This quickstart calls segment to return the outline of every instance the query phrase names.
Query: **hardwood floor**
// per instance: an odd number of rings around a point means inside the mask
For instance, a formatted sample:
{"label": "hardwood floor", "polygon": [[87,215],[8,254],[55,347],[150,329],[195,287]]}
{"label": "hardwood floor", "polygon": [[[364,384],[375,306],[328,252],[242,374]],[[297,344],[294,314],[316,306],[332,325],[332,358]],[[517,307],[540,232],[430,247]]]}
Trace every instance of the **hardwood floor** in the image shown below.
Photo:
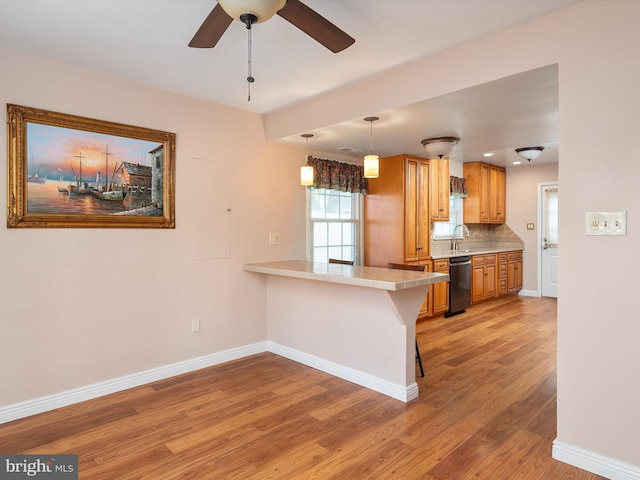
{"label": "hardwood floor", "polygon": [[13,422],[0,425],[0,453],[70,453],[79,454],[79,479],[244,479],[418,479],[425,480],[448,479],[577,479],[592,480],[602,478],[551,459],[551,444],[556,435],[556,385],[555,381],[556,303],[553,299],[507,296],[468,309],[466,313],[446,319],[441,317],[418,324],[418,339],[427,376],[418,379],[420,398],[406,404],[286,359],[267,353],[187,374]]}

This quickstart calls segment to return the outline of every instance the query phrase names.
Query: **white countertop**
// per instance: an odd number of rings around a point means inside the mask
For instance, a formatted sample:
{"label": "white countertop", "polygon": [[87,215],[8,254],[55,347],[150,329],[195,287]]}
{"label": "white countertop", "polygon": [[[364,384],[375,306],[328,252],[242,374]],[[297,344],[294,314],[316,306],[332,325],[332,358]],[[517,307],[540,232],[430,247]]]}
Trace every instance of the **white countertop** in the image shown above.
{"label": "white countertop", "polygon": [[449,275],[445,274],[362,266],[351,266],[347,265],[309,262],[298,260],[282,261],[246,264],[242,266],[244,271],[335,283],[394,291],[448,281]]}
{"label": "white countertop", "polygon": [[463,256],[468,256],[498,253],[513,251],[523,251],[522,247],[518,248],[510,247],[477,247],[466,249],[461,247],[461,249],[457,251],[450,250],[438,251],[432,252],[431,258],[435,260],[436,259],[451,258]]}

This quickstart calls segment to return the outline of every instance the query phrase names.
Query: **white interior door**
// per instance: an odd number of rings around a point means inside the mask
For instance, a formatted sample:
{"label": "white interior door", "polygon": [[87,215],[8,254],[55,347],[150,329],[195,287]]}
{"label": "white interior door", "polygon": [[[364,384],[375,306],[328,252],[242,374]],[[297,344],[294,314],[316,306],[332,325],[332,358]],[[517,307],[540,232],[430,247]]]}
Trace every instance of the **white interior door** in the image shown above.
{"label": "white interior door", "polygon": [[558,252],[558,184],[541,184],[541,227],[540,232],[541,236],[540,240],[541,250],[541,295],[547,297],[557,297],[557,288],[558,280],[557,276]]}

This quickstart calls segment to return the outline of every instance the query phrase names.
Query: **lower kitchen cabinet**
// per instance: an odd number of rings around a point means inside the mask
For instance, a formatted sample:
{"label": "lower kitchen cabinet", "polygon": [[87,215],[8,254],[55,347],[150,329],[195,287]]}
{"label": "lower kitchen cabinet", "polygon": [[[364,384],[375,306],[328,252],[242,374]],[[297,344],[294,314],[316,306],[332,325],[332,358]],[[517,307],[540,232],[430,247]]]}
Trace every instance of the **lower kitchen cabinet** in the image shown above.
{"label": "lower kitchen cabinet", "polygon": [[[511,251],[509,252],[502,252],[498,254],[497,274],[498,282],[497,286],[498,288],[497,295],[503,295],[520,291],[522,289],[523,277],[522,251]],[[478,284],[480,284],[480,272],[478,272]],[[478,301],[486,298],[480,298],[478,293]],[[472,298],[475,300],[475,296]]]}
{"label": "lower kitchen cabinet", "polygon": [[[433,284],[429,289],[428,293],[425,298],[422,305],[418,315],[418,319],[423,319],[421,318],[429,317],[433,315],[432,310],[432,302],[433,292],[432,294],[433,288]],[[432,269],[431,262],[425,264],[425,272],[429,272],[433,270]]]}
{"label": "lower kitchen cabinet", "polygon": [[523,278],[522,263],[522,251],[515,251],[513,252],[508,252],[507,269],[507,287],[508,293],[516,292],[522,289]]}
{"label": "lower kitchen cabinet", "polygon": [[497,281],[498,281],[497,258],[497,254],[487,254],[483,255],[476,255],[472,256],[472,284],[471,288],[472,296],[472,303],[476,303],[496,296],[498,292]]}
{"label": "lower kitchen cabinet", "polygon": [[[445,313],[448,309],[449,305],[449,282],[442,282],[431,285],[430,294],[432,300],[431,309],[431,316]],[[433,272],[438,273],[442,273],[449,274],[449,260],[445,258],[446,259],[441,259],[433,260]]]}

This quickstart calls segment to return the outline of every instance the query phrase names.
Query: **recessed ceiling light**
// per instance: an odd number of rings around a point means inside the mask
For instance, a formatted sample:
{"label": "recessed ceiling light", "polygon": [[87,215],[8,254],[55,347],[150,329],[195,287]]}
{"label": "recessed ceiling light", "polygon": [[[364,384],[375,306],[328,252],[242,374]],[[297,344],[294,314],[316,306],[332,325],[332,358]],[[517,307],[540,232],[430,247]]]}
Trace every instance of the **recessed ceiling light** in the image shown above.
{"label": "recessed ceiling light", "polygon": [[519,165],[523,162],[519,161],[513,161],[512,164],[515,165]]}
{"label": "recessed ceiling light", "polygon": [[482,155],[485,157],[489,157],[493,156],[493,153],[489,152],[485,153]]}

